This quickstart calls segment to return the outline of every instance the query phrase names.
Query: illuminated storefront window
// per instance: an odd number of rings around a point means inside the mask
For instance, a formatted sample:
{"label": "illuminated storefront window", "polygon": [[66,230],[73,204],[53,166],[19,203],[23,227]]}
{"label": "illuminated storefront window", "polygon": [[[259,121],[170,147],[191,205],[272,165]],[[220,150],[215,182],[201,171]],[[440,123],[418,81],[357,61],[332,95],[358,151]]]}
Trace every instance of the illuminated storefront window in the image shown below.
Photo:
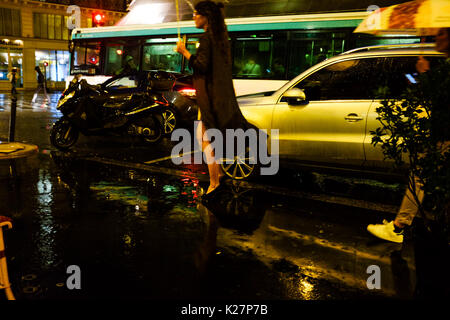
{"label": "illuminated storefront window", "polygon": [[8,52],[8,48],[0,47],[0,80],[8,80],[7,75],[9,71],[9,63]]}
{"label": "illuminated storefront window", "polygon": [[[69,51],[43,50],[35,50],[35,63],[37,67],[38,65],[44,74],[45,72],[46,79],[49,81],[53,81],[58,82],[65,81],[69,71]],[[46,68],[43,64],[47,61],[48,65]]]}
{"label": "illuminated storefront window", "polygon": [[[18,73],[20,77],[17,82],[17,87],[23,87],[23,55],[22,48],[13,47],[9,46],[0,46],[0,80],[9,81],[7,76],[14,66],[18,69]],[[8,39],[8,42],[5,38],[2,42],[3,44],[7,43],[13,45],[21,45],[21,43],[11,43]]]}

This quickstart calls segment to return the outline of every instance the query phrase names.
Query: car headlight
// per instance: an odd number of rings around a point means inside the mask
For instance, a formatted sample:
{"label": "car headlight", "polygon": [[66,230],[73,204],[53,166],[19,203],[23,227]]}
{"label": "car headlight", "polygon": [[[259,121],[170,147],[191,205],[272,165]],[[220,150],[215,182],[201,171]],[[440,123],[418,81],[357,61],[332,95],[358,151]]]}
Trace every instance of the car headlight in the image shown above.
{"label": "car headlight", "polygon": [[71,98],[74,96],[75,92],[75,91],[72,92],[60,98],[59,102],[58,100],[57,109],[58,109],[66,102]]}

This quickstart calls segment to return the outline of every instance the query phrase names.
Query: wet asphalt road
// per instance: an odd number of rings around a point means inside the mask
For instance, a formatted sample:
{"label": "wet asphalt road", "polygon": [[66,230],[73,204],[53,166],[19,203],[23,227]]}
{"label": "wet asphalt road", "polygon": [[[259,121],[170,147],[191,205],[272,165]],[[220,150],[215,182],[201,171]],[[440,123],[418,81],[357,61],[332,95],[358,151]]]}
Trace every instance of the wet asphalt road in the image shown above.
{"label": "wet asphalt road", "polygon": [[[52,299],[119,298],[131,299],[188,298],[335,300],[341,299],[412,298],[416,289],[416,259],[413,242],[407,241],[403,246],[376,240],[367,233],[365,225],[392,218],[400,202],[404,186],[398,183],[302,172],[285,168],[275,177],[266,177],[238,184],[227,181],[226,190],[214,202],[206,206],[197,201],[208,183],[205,166],[175,166],[169,160],[153,162],[170,154],[170,143],[167,139],[153,148],[115,139],[81,137],[73,152],[61,153],[50,146],[48,137],[51,126],[60,116],[55,107],[57,96],[53,95],[51,104],[30,105],[31,94],[20,95],[17,119],[16,140],[39,145],[40,153],[25,164],[18,163],[19,177],[0,180],[0,213],[14,219],[14,228],[5,232],[6,252],[13,290],[17,298],[31,300]],[[7,137],[9,110],[7,95],[0,96],[0,141]],[[81,290],[69,290],[66,285],[67,269],[72,264],[81,268]],[[378,265],[381,271],[381,290],[367,289],[367,267]]]}

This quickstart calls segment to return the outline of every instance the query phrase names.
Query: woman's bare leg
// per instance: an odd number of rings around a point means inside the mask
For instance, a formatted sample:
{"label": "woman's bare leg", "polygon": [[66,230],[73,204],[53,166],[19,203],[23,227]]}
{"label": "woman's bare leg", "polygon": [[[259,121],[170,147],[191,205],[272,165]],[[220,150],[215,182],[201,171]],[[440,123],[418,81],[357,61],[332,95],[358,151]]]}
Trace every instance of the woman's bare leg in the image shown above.
{"label": "woman's bare leg", "polygon": [[220,167],[216,161],[215,160],[214,152],[212,149],[211,144],[208,143],[204,150],[205,153],[207,158],[209,175],[210,177],[210,184],[207,193],[211,192],[213,190],[219,186],[220,182],[219,177]]}
{"label": "woman's bare leg", "polygon": [[220,182],[220,177],[224,175],[220,165],[216,161],[214,151],[209,141],[203,139],[206,129],[201,121],[197,129],[197,139],[199,139],[199,142],[202,147],[202,151],[205,153],[207,162],[210,179],[210,184],[208,189],[206,193],[210,192],[219,186]]}

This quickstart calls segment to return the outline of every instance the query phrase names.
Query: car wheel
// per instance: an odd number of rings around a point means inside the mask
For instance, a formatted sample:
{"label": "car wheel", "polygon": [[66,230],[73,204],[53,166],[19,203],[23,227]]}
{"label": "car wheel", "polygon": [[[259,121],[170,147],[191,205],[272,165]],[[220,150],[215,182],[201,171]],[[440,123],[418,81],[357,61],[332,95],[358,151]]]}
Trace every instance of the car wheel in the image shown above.
{"label": "car wheel", "polygon": [[224,158],[221,162],[221,166],[224,173],[231,178],[235,180],[243,180],[248,179],[256,174],[258,166],[256,154],[248,147],[247,147],[244,152],[235,155],[234,159],[230,159]]}

